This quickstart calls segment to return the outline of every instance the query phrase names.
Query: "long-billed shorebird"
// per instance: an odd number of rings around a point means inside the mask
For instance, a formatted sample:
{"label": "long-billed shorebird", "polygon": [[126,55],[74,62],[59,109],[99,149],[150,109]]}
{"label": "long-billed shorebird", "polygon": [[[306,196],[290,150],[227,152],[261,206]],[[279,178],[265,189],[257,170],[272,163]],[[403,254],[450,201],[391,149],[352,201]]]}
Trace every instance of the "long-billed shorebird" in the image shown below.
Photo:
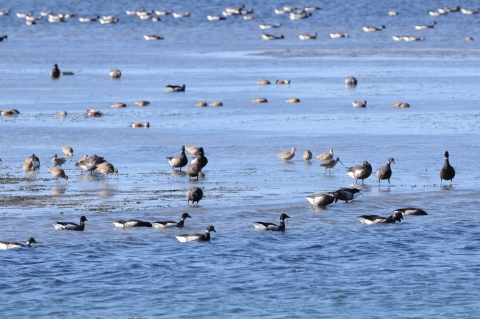
{"label": "long-billed shorebird", "polygon": [[108,177],[109,174],[116,174],[116,175],[118,179],[118,171],[112,164],[107,162],[102,162],[104,163],[97,164],[95,170],[100,171],[100,172]]}
{"label": "long-billed shorebird", "polygon": [[62,151],[64,152],[65,156],[69,157],[73,156],[73,149],[69,146],[62,146]]}
{"label": "long-billed shorebird", "polygon": [[53,154],[55,155],[51,158],[52,160],[52,164],[53,162],[54,166],[60,166],[60,167],[66,162],[66,158],[64,157],[59,158],[58,159],[57,154]]}
{"label": "long-billed shorebird", "polygon": [[294,148],[292,148],[291,151],[286,150],[281,153],[277,154],[276,157],[281,159],[285,161],[289,161],[289,160],[293,159],[293,158],[296,154],[296,149]]}
{"label": "long-billed shorebird", "polygon": [[336,159],[332,159],[324,161],[324,163],[320,164],[320,166],[325,167],[325,175],[327,170],[328,169],[331,174],[331,168],[334,168],[338,161],[339,162],[343,165],[343,164],[338,157]]}
{"label": "long-billed shorebird", "polygon": [[55,179],[58,184],[58,178],[63,178],[67,181],[68,181],[68,177],[65,173],[63,169],[55,167],[49,167],[48,169],[52,174],[55,178]]}
{"label": "long-billed shorebird", "polygon": [[328,150],[330,151],[321,154],[315,157],[318,160],[326,161],[327,160],[333,159],[333,149]]}

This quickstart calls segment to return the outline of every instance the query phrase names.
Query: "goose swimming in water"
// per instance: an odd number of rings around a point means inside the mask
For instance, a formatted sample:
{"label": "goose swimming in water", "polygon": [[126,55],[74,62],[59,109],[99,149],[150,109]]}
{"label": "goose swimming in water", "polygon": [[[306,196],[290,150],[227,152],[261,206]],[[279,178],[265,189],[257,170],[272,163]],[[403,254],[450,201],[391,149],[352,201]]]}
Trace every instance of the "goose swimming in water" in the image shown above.
{"label": "goose swimming in water", "polygon": [[284,36],[282,35],[274,36],[276,35],[265,34],[263,34],[261,35],[263,40],[269,40],[284,39]]}
{"label": "goose swimming in water", "polygon": [[434,28],[434,27],[436,23],[434,20],[431,25],[416,25],[415,28],[416,30],[420,30],[425,29]]}
{"label": "goose swimming in water", "polygon": [[8,36],[6,35],[0,37],[0,42],[4,41],[3,40],[8,38]]}
{"label": "goose swimming in water", "polygon": [[165,87],[165,91],[168,92],[184,92],[185,90],[185,84],[183,84],[183,86],[172,85],[168,85]]}
{"label": "goose swimming in water", "polygon": [[290,218],[287,214],[283,213],[280,216],[280,225],[277,225],[273,223],[263,222],[253,222],[255,229],[259,230],[276,231],[285,231],[285,225],[284,221],[286,218]]}
{"label": "goose swimming in water", "polygon": [[37,243],[33,237],[29,237],[31,238],[28,238],[25,245],[22,244],[17,242],[0,242],[0,249],[3,250],[14,249],[24,247],[32,247],[30,246],[34,243]]}
{"label": "goose swimming in water", "polygon": [[320,194],[315,194],[307,197],[307,199],[312,205],[319,206],[325,206],[329,205],[333,203],[335,199],[335,196],[331,194],[319,193]]}
{"label": "goose swimming in water", "polygon": [[293,159],[293,158],[296,154],[296,149],[294,148],[292,148],[291,151],[286,150],[281,153],[277,154],[276,157],[281,159],[285,161],[289,161],[289,160]]}
{"label": "goose swimming in water", "polygon": [[375,27],[366,26],[362,27],[363,31],[365,32],[369,32],[382,31],[380,30],[385,29],[385,26],[382,26],[378,28],[376,27]]}
{"label": "goose swimming in water", "polygon": [[316,32],[313,34],[303,34],[299,35],[299,38],[302,40],[313,40],[317,38],[317,34]]}
{"label": "goose swimming in water", "polygon": [[350,36],[347,33],[333,32],[334,33],[330,33],[330,37],[333,39],[338,38],[347,38]]}
{"label": "goose swimming in water", "polygon": [[198,206],[199,201],[203,198],[203,192],[201,188],[197,187],[193,187],[191,188],[190,188],[187,194],[187,200],[188,204],[191,200],[193,205],[196,201]]}
{"label": "goose swimming in water", "polygon": [[361,179],[363,184],[364,179],[368,178],[371,174],[372,172],[372,168],[370,164],[366,161],[364,161],[362,165],[358,165],[353,167],[349,167],[347,175],[355,179],[355,180],[357,184],[358,179]]}
{"label": "goose swimming in water", "polygon": [[462,14],[469,15],[476,14],[480,11],[479,10],[480,7],[479,7],[475,9],[468,9],[462,8],[460,9]]}
{"label": "goose swimming in water", "polygon": [[86,217],[85,216],[81,216],[80,219],[80,223],[79,225],[75,223],[71,222],[57,222],[53,224],[52,224],[55,228],[57,230],[66,230],[79,231],[83,231],[85,227],[84,221],[88,221]]}
{"label": "goose swimming in water", "polygon": [[455,172],[454,168],[450,165],[449,160],[449,154],[447,150],[445,153],[445,160],[444,165],[440,172],[441,184],[442,186],[442,181],[445,180],[450,180],[451,184],[453,181],[454,176],[455,178]]}
{"label": "goose swimming in water", "polygon": [[189,17],[190,15],[190,13],[189,12],[183,13],[177,13],[173,12],[172,15],[175,18],[180,18]]}
{"label": "goose swimming in water", "polygon": [[423,37],[407,36],[408,37],[404,37],[404,40],[408,42],[409,41],[423,41],[426,39]]}
{"label": "goose swimming in water", "polygon": [[181,169],[188,164],[188,160],[185,154],[185,146],[182,146],[181,150],[182,150],[180,155],[173,156],[171,157],[167,157],[168,161],[168,162],[171,166],[172,169],[177,168]]}
{"label": "goose swimming in water", "polygon": [[337,203],[338,200],[342,200],[346,202],[345,203],[356,198],[360,195],[362,194],[359,189],[355,188],[342,188],[333,193],[335,198],[334,202]]}
{"label": "goose swimming in water", "polygon": [[392,212],[396,213],[400,213],[404,216],[415,216],[428,215],[424,210],[416,208],[403,208],[401,209],[397,209]]}
{"label": "goose swimming in water", "polygon": [[144,35],[145,40],[150,41],[161,40],[165,39],[161,36],[155,35]]}
{"label": "goose swimming in water", "polygon": [[395,158],[389,158],[386,165],[384,166],[383,166],[377,170],[376,175],[378,179],[379,184],[380,182],[380,180],[388,180],[389,186],[390,184],[390,179],[392,175],[392,171],[390,165],[391,163],[395,164],[394,159]]}
{"label": "goose swimming in water", "polygon": [[276,80],[276,84],[282,85],[286,85],[291,83],[291,80],[283,79],[279,79],[281,80]]}
{"label": "goose swimming in water", "polygon": [[79,21],[84,23],[87,22],[93,22],[97,21],[100,17],[98,15],[93,18],[89,17],[79,17]]}
{"label": "goose swimming in water", "polygon": [[216,231],[212,225],[211,225],[206,228],[206,230],[205,234],[200,234],[196,233],[190,234],[183,234],[176,236],[177,240],[181,242],[195,242],[202,241],[206,242],[210,240],[210,232],[216,232]]}
{"label": "goose swimming in water", "polygon": [[124,228],[143,227],[152,227],[152,223],[143,221],[131,219],[129,220],[120,220],[113,223],[117,228]]}
{"label": "goose swimming in water", "polygon": [[227,18],[216,15],[207,15],[207,19],[210,21],[217,21],[224,20]]}
{"label": "goose swimming in water", "polygon": [[398,15],[398,12],[394,10],[390,10],[389,12],[388,10],[388,15],[390,16],[394,16]]}
{"label": "goose swimming in water", "polygon": [[163,229],[167,228],[176,227],[184,227],[184,222],[186,218],[191,218],[191,216],[187,213],[183,213],[181,217],[179,222],[171,221],[160,221],[154,222],[152,223],[155,228]]}
{"label": "goose swimming in water", "polygon": [[400,222],[403,218],[403,216],[401,212],[397,212],[392,215],[388,217],[383,217],[376,215],[363,215],[358,217],[358,218],[362,224],[378,224],[391,223],[395,223],[396,221]]}
{"label": "goose swimming in water", "polygon": [[354,101],[353,103],[352,101],[352,106],[356,108],[366,108],[367,102],[368,101]]}
{"label": "goose swimming in water", "polygon": [[275,25],[271,24],[261,24],[260,23],[259,28],[263,30],[264,29],[278,28],[282,26],[282,25],[283,24],[279,23]]}

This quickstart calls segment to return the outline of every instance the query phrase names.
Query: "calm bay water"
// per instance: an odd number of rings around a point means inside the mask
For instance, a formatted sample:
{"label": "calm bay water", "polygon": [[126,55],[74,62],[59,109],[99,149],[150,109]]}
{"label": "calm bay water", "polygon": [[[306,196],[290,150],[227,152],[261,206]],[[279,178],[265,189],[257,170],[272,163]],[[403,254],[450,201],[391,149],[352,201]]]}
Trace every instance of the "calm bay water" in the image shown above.
{"label": "calm bay water", "polygon": [[[229,5],[221,1],[202,3],[104,1],[32,3],[20,0],[11,5],[11,16],[0,16],[0,32],[10,36],[0,44],[0,109],[15,108],[22,112],[18,117],[0,117],[1,154],[0,215],[0,241],[24,241],[32,235],[39,243],[32,249],[1,251],[0,318],[256,317],[277,318],[331,317],[474,318],[479,313],[478,293],[480,230],[477,158],[479,153],[480,112],[478,108],[479,42],[463,40],[479,33],[478,16],[456,13],[430,18],[428,11],[458,3],[432,2],[387,2],[292,3],[297,6],[316,5],[322,7],[309,18],[295,22],[273,12],[287,3],[244,1],[245,8],[254,8],[257,20],[246,21],[241,17],[229,17],[224,21],[207,21],[206,14],[219,14]],[[204,146],[209,162],[205,180],[195,181],[171,170],[165,157],[179,154],[181,145]],[[79,16],[115,14],[121,19],[116,25],[84,24],[73,18],[59,25],[41,21],[30,28],[13,13],[33,10],[35,15],[46,9],[78,12]],[[376,171],[390,157],[396,158],[390,187],[385,180],[379,186],[373,176],[358,186],[346,173],[346,168],[368,160]],[[337,203],[325,209],[310,206],[305,196],[352,186],[361,188],[363,195],[351,203]],[[362,226],[356,217],[365,214],[389,216],[393,209],[410,206],[422,208],[430,214],[424,217],[406,217],[401,224]],[[112,222],[120,219],[177,220],[185,211],[191,215],[184,229],[115,229]],[[103,156],[119,170],[119,178],[84,175],[73,165],[83,154]],[[56,185],[47,169],[50,156],[61,153],[61,145],[73,146],[75,156],[63,166],[70,179]],[[191,18],[173,19],[170,15],[155,23],[125,15],[125,9],[191,11]],[[318,161],[304,163],[300,154],[307,148],[317,155],[332,148],[343,163],[326,174]],[[217,228],[210,243],[180,244],[174,237],[181,233],[203,232],[210,223]],[[290,215],[285,234],[254,231],[253,221],[277,222],[281,212]],[[34,152],[43,163],[35,181],[8,180],[25,176],[20,163]],[[439,175],[446,149],[457,172],[452,186],[440,187]],[[55,231],[51,224],[56,221],[77,221],[82,214],[89,218],[84,232]],[[259,23],[283,23],[282,27],[265,33],[284,34],[285,40],[261,41]],[[205,196],[198,207],[187,205],[185,195],[192,186],[203,187]],[[291,162],[281,162],[274,155],[295,146],[300,155]],[[48,73],[56,62],[62,71],[73,71],[76,75],[52,81]],[[258,86],[255,81],[262,79],[292,79],[290,86]],[[425,36],[425,42],[394,42],[391,35]],[[224,107],[195,108],[195,102],[222,100]],[[186,93],[165,93],[163,86],[186,84]],[[87,119],[82,112],[88,108],[100,109],[106,116]],[[351,74],[360,81],[355,89],[344,88],[344,79]],[[121,80],[111,81],[107,73],[115,67],[123,71]],[[132,121],[149,121],[150,129],[129,129]],[[319,32],[316,41],[299,41],[298,34]],[[363,25],[386,26],[382,32],[363,33]],[[332,30],[350,33],[349,39],[329,39]],[[414,24],[438,22],[434,29],[416,31]],[[143,34],[164,35],[165,41],[144,41]],[[367,109],[352,109],[351,101],[368,100]],[[393,109],[390,104],[399,101],[411,103],[410,109]],[[132,103],[142,98],[152,102],[142,109]],[[111,110],[110,103],[125,102],[128,108]],[[252,98],[267,97],[267,104],[251,104]],[[289,97],[301,98],[298,104],[285,104]],[[398,9],[400,16],[388,17],[387,10]],[[464,1],[461,7],[476,8],[474,1]],[[55,115],[60,109],[69,112],[63,119]]]}

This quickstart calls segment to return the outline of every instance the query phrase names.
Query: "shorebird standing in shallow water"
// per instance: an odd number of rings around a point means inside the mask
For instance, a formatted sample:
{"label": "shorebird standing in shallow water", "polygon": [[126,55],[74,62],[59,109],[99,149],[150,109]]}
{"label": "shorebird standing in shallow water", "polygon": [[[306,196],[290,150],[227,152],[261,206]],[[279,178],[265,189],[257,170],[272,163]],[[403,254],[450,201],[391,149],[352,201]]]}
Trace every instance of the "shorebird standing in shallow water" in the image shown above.
{"label": "shorebird standing in shallow water", "polygon": [[73,156],[73,149],[69,146],[62,146],[62,151],[64,152],[65,156],[69,157]]}
{"label": "shorebird standing in shallow water", "polygon": [[320,166],[325,167],[325,175],[327,170],[328,169],[331,174],[331,168],[336,167],[334,166],[338,163],[336,162],[340,162],[342,165],[343,167],[343,164],[338,157],[336,159],[332,159],[324,161],[324,163],[320,164]]}
{"label": "shorebird standing in shallow water", "polygon": [[293,147],[291,151],[286,150],[281,153],[277,154],[276,157],[281,159],[285,161],[289,161],[289,160],[293,159],[293,158],[296,154],[296,149],[294,148]]}
{"label": "shorebird standing in shallow water", "polygon": [[392,171],[390,165],[391,163],[395,164],[394,159],[395,158],[389,158],[386,165],[382,167],[377,170],[376,175],[378,179],[379,184],[380,182],[380,180],[388,180],[389,186],[390,184],[390,179],[392,175]]}
{"label": "shorebird standing in shallow water", "polygon": [[67,181],[68,181],[68,177],[65,173],[63,169],[54,167],[49,167],[48,169],[52,174],[55,178],[56,179],[56,183],[58,183],[58,178],[63,178]]}
{"label": "shorebird standing in shallow water", "polygon": [[33,237],[29,237],[31,238],[28,238],[25,245],[22,244],[17,242],[0,242],[0,249],[3,250],[13,249],[18,248],[27,247],[31,247],[31,244],[36,243],[37,243]]}
{"label": "shorebird standing in shallow water", "polygon": [[40,162],[38,157],[33,154],[32,156],[26,159],[22,165],[22,169],[26,172],[26,177],[28,178],[30,174],[36,175],[36,169],[37,171],[40,167]]}
{"label": "shorebird standing in shallow water", "polygon": [[83,231],[85,227],[84,221],[88,221],[86,217],[85,216],[81,216],[80,220],[80,224],[78,224],[71,222],[57,222],[53,224],[52,224],[55,228],[57,230],[66,230],[79,231]]}
{"label": "shorebird standing in shallow water", "polygon": [[450,165],[449,160],[449,154],[447,150],[445,153],[445,162],[443,167],[440,172],[441,184],[442,186],[442,181],[445,180],[450,180],[451,184],[455,176],[455,172],[454,168]]}
{"label": "shorebird standing in shallow water", "polygon": [[114,168],[114,166],[110,163],[106,162],[102,162],[104,163],[97,164],[95,170],[99,171],[108,177],[109,174],[116,174],[116,175],[118,179],[118,170]]}
{"label": "shorebird standing in shallow water", "polygon": [[326,161],[327,160],[333,159],[333,149],[330,149],[330,151],[323,153],[315,157],[318,160]]}
{"label": "shorebird standing in shallow water", "polygon": [[55,155],[51,158],[52,160],[52,164],[53,162],[54,166],[60,166],[60,167],[66,162],[66,158],[65,157],[57,158],[57,154],[53,154]]}
{"label": "shorebird standing in shallow water", "polygon": [[303,154],[303,159],[306,161],[310,161],[312,158],[312,154],[310,150],[306,150]]}
{"label": "shorebird standing in shallow water", "polygon": [[171,166],[172,169],[177,168],[179,168],[181,172],[182,167],[186,166],[188,164],[188,160],[185,154],[185,146],[182,146],[182,151],[180,155],[169,157],[167,157],[168,161],[168,162]]}

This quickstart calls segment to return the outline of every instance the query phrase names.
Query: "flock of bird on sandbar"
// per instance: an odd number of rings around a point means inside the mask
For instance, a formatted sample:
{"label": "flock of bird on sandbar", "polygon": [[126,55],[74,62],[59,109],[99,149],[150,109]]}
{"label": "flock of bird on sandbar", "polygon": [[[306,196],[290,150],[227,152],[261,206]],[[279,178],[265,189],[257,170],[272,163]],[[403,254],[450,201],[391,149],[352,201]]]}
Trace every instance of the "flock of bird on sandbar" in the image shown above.
{"label": "flock of bird on sandbar", "polygon": [[[172,169],[185,167],[189,162],[185,153],[186,149],[194,158],[185,172],[190,178],[206,178],[202,170],[209,163],[202,147],[182,146],[181,155],[166,157]],[[314,206],[326,206],[341,200],[347,202],[353,200],[361,194],[358,188],[344,188],[331,192],[315,194],[306,198]],[[385,217],[374,215],[363,215],[358,218],[362,224],[386,224],[400,222],[405,216],[428,215],[423,209],[409,207],[395,210],[391,216]],[[118,179],[118,170],[102,157],[95,155],[84,155],[75,165],[84,171],[92,173],[97,171],[105,175],[116,174]],[[183,213],[178,222],[172,221],[157,221],[152,223],[133,219],[117,221],[113,223],[117,228],[151,227],[162,229],[175,227],[182,228],[186,219],[192,217],[187,213]],[[30,26],[46,17],[49,23],[60,23],[77,16],[76,13],[53,14],[52,11],[45,11],[36,16],[31,12],[16,13],[17,18],[25,19],[26,24]],[[142,20],[160,21],[160,17],[171,15],[175,18],[190,18],[190,12],[180,13],[169,10],[140,10],[126,10],[127,15],[137,16]],[[48,168],[58,184],[58,178],[69,180],[61,166],[66,163],[67,158],[73,156],[73,149],[65,145],[62,150],[66,156],[59,158],[56,153],[51,158],[53,166]],[[229,16],[242,16],[246,20],[254,20],[258,17],[253,14],[254,10],[239,6],[226,8],[221,15],[208,15],[207,19],[211,21],[225,20]],[[311,17],[313,12],[321,9],[315,6],[305,7],[286,6],[280,9],[275,9],[276,14],[288,14],[291,20],[305,19]],[[357,181],[367,179],[372,174],[372,166],[365,160],[362,164],[348,168],[348,175]],[[204,234],[181,234],[175,237],[181,242],[210,241],[210,232],[217,232],[213,226],[208,225]],[[285,220],[290,217],[282,212],[279,225],[268,222],[254,222],[255,229],[271,231],[286,231]],[[315,157],[323,162],[320,166],[325,168],[325,173],[335,167],[338,162],[342,163],[338,157],[334,158],[333,149]],[[79,224],[71,222],[56,222],[52,225],[58,230],[83,231],[87,220],[86,216],[81,216]],[[22,168],[30,179],[40,167],[40,159],[34,154],[23,161]],[[479,13],[479,9],[468,9],[457,7],[441,8],[428,12],[432,17],[458,11],[468,15]],[[440,180],[452,181],[456,172],[449,162],[449,153],[445,151],[445,161],[440,173]],[[106,15],[102,17],[97,16],[91,17],[79,17],[79,22],[91,22],[98,21],[102,24],[115,24],[120,20],[114,15]],[[395,164],[394,158],[389,158],[386,165],[379,168],[376,173],[378,181],[387,180],[389,184],[392,173],[390,164]],[[198,204],[203,197],[203,190],[198,187],[191,187],[187,194],[187,201]],[[29,246],[38,242],[30,236],[25,245],[17,242],[0,242],[0,249],[9,249]],[[289,161],[295,157],[297,149],[293,148],[276,155],[282,160]],[[50,74],[53,79],[74,74],[69,71],[61,72],[56,63]],[[395,41],[422,41],[425,37],[407,36],[392,36]],[[165,85],[165,92],[185,92],[185,85]],[[259,24],[260,30],[281,28],[281,23],[275,24]],[[364,26],[362,31],[375,32],[386,30],[385,26],[376,27]],[[283,39],[284,35],[261,34],[263,40]],[[92,117],[102,116],[102,112],[92,109],[86,109],[85,114]],[[350,75],[345,81],[346,86],[357,86],[358,80]],[[313,40],[317,38],[317,33],[299,35],[300,40]],[[331,32],[330,38],[347,38],[349,34],[341,32]],[[19,111],[15,109],[1,111],[1,115],[7,116],[18,115]],[[437,23],[433,22],[429,25],[415,25],[416,30],[432,29]],[[120,70],[115,69],[110,72],[111,79],[119,79],[122,75]],[[145,40],[164,40],[161,35],[144,35]],[[368,101],[353,101],[353,107],[365,108]],[[312,160],[312,153],[307,149],[302,156],[305,161]],[[405,108],[411,106],[404,102],[395,102],[392,107]],[[131,127],[149,127],[150,123],[134,122]],[[150,101],[140,100],[134,103],[139,106],[148,106]],[[251,103],[268,103],[266,98],[256,98]],[[112,103],[111,108],[127,107],[125,103]],[[291,84],[289,79],[276,80],[276,84]],[[259,80],[256,84],[263,85],[272,84],[269,80]],[[297,98],[288,98],[286,103],[297,103],[301,101]],[[210,102],[210,106],[223,106],[221,101]],[[0,16],[8,16],[11,10],[0,11]],[[387,15],[396,16],[400,13],[391,9]],[[207,106],[207,102],[197,102],[200,107]],[[67,116],[66,111],[59,111],[59,116]],[[5,35],[0,37],[0,42],[9,37]],[[473,40],[470,36],[466,40]]]}

